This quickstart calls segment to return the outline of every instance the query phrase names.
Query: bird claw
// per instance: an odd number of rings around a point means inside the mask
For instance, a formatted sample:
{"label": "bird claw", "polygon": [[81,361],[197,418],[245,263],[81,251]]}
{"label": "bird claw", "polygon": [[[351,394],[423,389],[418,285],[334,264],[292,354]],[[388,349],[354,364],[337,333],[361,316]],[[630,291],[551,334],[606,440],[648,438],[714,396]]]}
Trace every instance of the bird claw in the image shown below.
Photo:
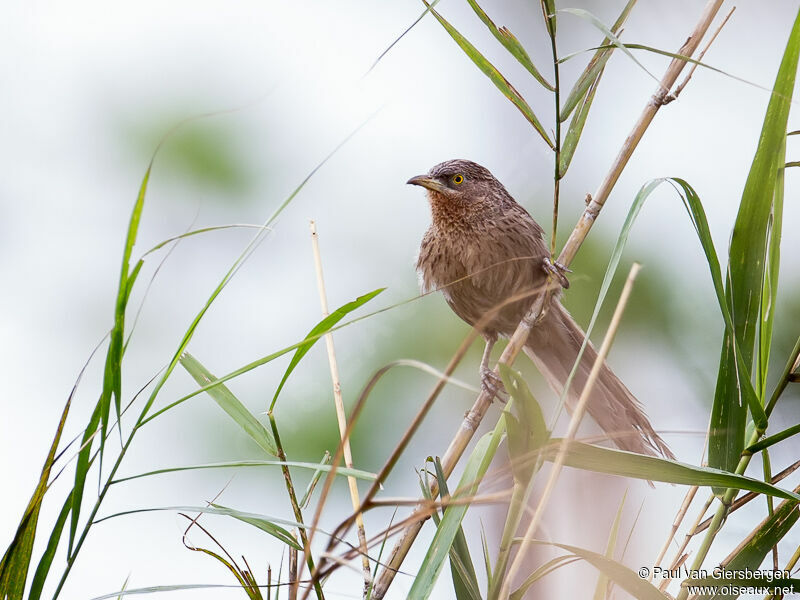
{"label": "bird claw", "polygon": [[564,265],[556,261],[557,262],[552,261],[548,256],[543,259],[543,267],[546,272],[556,277],[560,283],[562,287],[566,289],[569,288],[570,284],[565,274],[567,272],[571,273],[572,271]]}
{"label": "bird claw", "polygon": [[497,398],[500,402],[506,402],[507,398],[507,393],[500,377],[493,371],[487,368],[481,368],[481,389],[493,398]]}

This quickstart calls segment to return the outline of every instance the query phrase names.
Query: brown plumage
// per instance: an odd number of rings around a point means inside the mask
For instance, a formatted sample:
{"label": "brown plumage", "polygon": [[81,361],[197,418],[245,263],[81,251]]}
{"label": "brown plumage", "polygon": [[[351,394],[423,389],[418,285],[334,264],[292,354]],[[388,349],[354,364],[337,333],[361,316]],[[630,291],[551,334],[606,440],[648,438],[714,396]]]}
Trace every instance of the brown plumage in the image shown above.
{"label": "brown plumage", "polygon": [[[451,160],[436,165],[427,174],[410,179],[408,183],[426,187],[433,220],[422,241],[417,264],[423,290],[440,289],[454,312],[470,325],[477,326],[487,343],[481,366],[482,385],[493,392],[498,384],[488,365],[491,349],[498,336],[510,337],[534,301],[536,292],[542,290],[550,271],[568,286],[561,270],[551,265],[542,229],[523,207],[519,205],[486,168],[468,160]],[[620,449],[644,454],[673,456],[668,447],[653,429],[637,400],[605,363],[590,395],[587,411]],[[584,333],[555,297],[541,321],[534,326],[524,349],[556,393],[560,394],[585,337]],[[567,396],[568,409],[575,405],[597,356],[595,349],[588,343]]]}

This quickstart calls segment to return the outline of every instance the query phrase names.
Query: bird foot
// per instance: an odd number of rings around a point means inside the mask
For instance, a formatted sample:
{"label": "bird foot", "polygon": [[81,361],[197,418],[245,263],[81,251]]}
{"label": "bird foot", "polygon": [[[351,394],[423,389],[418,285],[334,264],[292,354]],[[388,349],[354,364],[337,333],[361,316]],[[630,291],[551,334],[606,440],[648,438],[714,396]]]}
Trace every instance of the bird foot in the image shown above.
{"label": "bird foot", "polygon": [[565,274],[567,272],[571,273],[572,271],[564,265],[556,261],[557,262],[552,261],[548,256],[543,259],[543,267],[546,272],[556,277],[560,283],[562,287],[566,289],[569,288],[570,284]]}
{"label": "bird foot", "polygon": [[504,403],[507,399],[507,393],[500,377],[489,368],[481,368],[481,387],[483,391],[491,395],[491,399],[495,398]]}

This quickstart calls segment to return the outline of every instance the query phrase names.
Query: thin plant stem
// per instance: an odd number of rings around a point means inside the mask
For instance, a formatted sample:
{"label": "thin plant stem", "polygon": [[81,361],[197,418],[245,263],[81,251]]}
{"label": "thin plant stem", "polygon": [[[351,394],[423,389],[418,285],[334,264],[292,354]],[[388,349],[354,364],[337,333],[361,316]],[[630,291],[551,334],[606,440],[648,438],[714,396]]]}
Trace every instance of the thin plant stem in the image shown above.
{"label": "thin plant stem", "polygon": [[[301,524],[304,523],[302,511],[298,503],[290,471],[287,464],[282,464],[281,466],[290,502],[296,521]],[[277,450],[279,460],[285,463],[287,459],[282,444],[275,419],[271,410],[268,415]],[[311,572],[314,570],[314,562],[310,550],[308,537],[305,528],[298,528],[298,533],[302,544],[305,550],[304,555],[305,560],[308,565]],[[324,595],[321,586],[316,580],[313,587],[319,600],[324,600]],[[294,590],[294,594],[296,595],[301,572],[298,570],[296,579],[290,589]]]}
{"label": "thin plant stem", "polygon": [[554,96],[555,110],[554,171],[553,216],[550,254],[552,258],[556,255],[560,185],[560,180],[563,175],[560,171],[561,143],[561,117],[560,94],[560,73],[555,31],[550,34],[553,63],[554,67]]}
{"label": "thin plant stem", "polygon": [[[670,532],[653,564],[660,565],[666,554],[670,545],[674,539],[679,527],[698,491],[698,486],[691,486],[687,492],[672,525]],[[654,571],[652,568],[647,581],[652,581]]]}
{"label": "thin plant stem", "polygon": [[[347,468],[353,469],[353,461],[350,440],[345,435],[347,428],[347,420],[342,395],[341,386],[332,333],[326,333],[325,339],[333,388],[334,401],[343,451],[344,461]],[[352,476],[347,476],[352,505],[356,515],[357,534],[361,551],[362,568],[364,577],[364,598],[370,589],[371,573],[363,516],[359,509],[360,503],[358,486],[356,478]],[[316,276],[323,319],[329,315],[328,305],[322,267],[318,236],[315,223],[312,219],[310,226]]]}

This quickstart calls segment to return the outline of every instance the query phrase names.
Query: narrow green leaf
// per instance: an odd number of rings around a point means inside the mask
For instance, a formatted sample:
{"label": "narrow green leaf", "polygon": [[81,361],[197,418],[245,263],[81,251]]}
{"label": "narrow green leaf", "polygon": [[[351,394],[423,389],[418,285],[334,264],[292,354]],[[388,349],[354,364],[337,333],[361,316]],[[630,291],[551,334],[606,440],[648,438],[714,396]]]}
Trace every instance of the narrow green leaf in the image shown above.
{"label": "narrow green leaf", "polygon": [[[652,180],[643,186],[637,194],[629,211],[612,253],[601,287],[596,305],[587,330],[587,336],[578,358],[565,385],[565,392],[568,388],[579,363],[579,358],[589,338],[621,257],[631,229],[647,198],[661,183],[670,182],[676,190],[683,201],[705,254],[718,302],[728,332],[734,332],[733,322],[726,300],[719,261],[702,204],[699,197],[694,190],[685,180],[678,178],[662,178]],[[734,353],[736,368],[742,388],[742,394],[754,417],[760,423],[766,423],[766,417],[752,384],[749,368],[745,363],[741,351]],[[733,339],[733,347],[738,349],[738,342],[735,335]],[[561,395],[560,406],[563,406],[565,394]]]}
{"label": "narrow green leaf", "polygon": [[321,339],[321,335],[328,331],[345,316],[349,313],[355,310],[385,290],[387,288],[380,288],[359,297],[355,300],[347,303],[340,307],[323,319],[309,331],[303,342],[298,346],[277,388],[270,406],[270,411],[272,411],[279,395],[285,383],[292,372],[300,361],[316,342]]}
{"label": "narrow green leaf", "polygon": [[[728,283],[726,294],[734,321],[733,335],[739,340],[742,361],[747,365],[753,364],[755,338],[760,314],[760,298],[763,292],[769,218],[772,213],[779,171],[784,162],[784,155],[779,152],[784,147],[789,112],[800,51],[800,12],[795,21],[775,82],[766,113],[757,149],[744,188],[731,240],[729,252]],[[741,400],[740,372],[732,343],[731,332],[725,332],[711,418],[708,457],[709,465],[727,470],[735,469],[745,442],[744,437],[747,408]],[[766,429],[766,416],[760,415],[751,408],[757,429]]]}
{"label": "narrow green leaf", "polygon": [[[257,520],[263,520],[289,527],[303,528],[308,526],[298,522],[257,513],[246,512],[224,507],[211,506],[176,505],[172,506],[154,507],[133,509],[119,512],[100,518],[95,521],[96,524],[115,518],[142,513],[157,512],[194,512],[214,515],[234,517],[238,519],[247,518]],[[328,534],[324,530],[318,529],[319,533]]]}
{"label": "narrow green leaf", "polygon": [[745,451],[750,454],[754,454],[782,441],[800,433],[800,424],[797,424],[786,429],[778,433],[772,435],[746,448]]}
{"label": "narrow green leaf", "polygon": [[42,501],[48,489],[48,482],[58,447],[71,404],[72,398],[77,387],[77,382],[64,407],[50,448],[43,465],[39,480],[15,533],[14,537],[0,560],[0,597],[4,600],[22,600],[25,590]]}
{"label": "narrow green leaf", "polygon": [[[727,330],[733,332],[733,322],[726,302],[719,261],[702,204],[699,197],[691,186],[685,181],[679,178],[661,178],[652,180],[643,186],[634,199],[609,260],[595,307],[587,329],[586,339],[564,387],[565,391],[560,399],[559,408],[563,405],[566,393],[577,369],[581,355],[586,345],[612,281],[631,230],[646,200],[659,185],[669,181],[677,191],[683,202],[705,254],[718,302]],[[743,390],[742,392],[754,415],[765,418],[753,388],[748,368],[738,351],[737,356],[737,366]],[[734,347],[739,346],[734,336]],[[555,412],[554,419],[558,416],[560,410]]]}
{"label": "narrow green leaf", "polygon": [[90,460],[93,438],[97,433],[102,411],[101,401],[98,401],[83,435],[81,446],[76,462],[75,479],[72,492],[72,500],[71,519],[67,555],[71,556],[78,525],[86,479],[90,465]]}
{"label": "narrow green leaf", "polygon": [[[173,472],[221,468],[233,468],[275,466],[285,466],[309,469],[321,472],[329,472],[332,467],[326,464],[310,463],[305,462],[272,460],[245,460],[241,461],[202,464],[190,466],[165,468],[116,479],[111,484],[117,484],[135,479]],[[336,469],[336,474],[340,476],[351,476],[359,479],[375,481],[377,474],[361,470],[340,467]]]}
{"label": "narrow green leaf", "polygon": [[[332,458],[329,452],[326,450],[320,463],[317,464],[304,494],[298,504],[301,509],[305,509],[309,503],[312,493],[319,481],[323,472],[330,471],[331,467],[330,464]],[[347,475],[338,469],[337,468],[336,475]]]}
{"label": "narrow green leaf", "polygon": [[[521,95],[506,79],[475,47],[435,10],[431,8],[431,12],[454,40],[473,62],[518,109],[532,125],[552,150],[555,146],[531,108]],[[426,0],[422,0],[426,6],[430,6]]]}
{"label": "narrow green leaf", "polygon": [[638,66],[657,82],[660,80],[645,67],[634,56],[611,30],[604,24],[597,17],[587,10],[575,8],[567,8],[558,10],[559,13],[566,13],[575,15],[587,21],[593,25],[605,35],[606,39],[610,41],[613,45],[620,49]]}
{"label": "narrow green leaf", "polygon": [[28,600],[39,600],[45,582],[60,541],[66,521],[72,506],[72,490],[67,496],[57,519],[53,527],[45,550],[40,560],[34,575],[29,593]]}
{"label": "narrow green leaf", "polygon": [[512,472],[515,480],[524,485],[529,481],[538,463],[533,452],[548,441],[549,434],[541,408],[533,396],[524,380],[520,374],[506,365],[500,363],[499,368],[505,388],[515,401],[512,405],[516,410],[517,416],[507,413],[507,435],[510,458],[512,465]]}
{"label": "narrow green leaf", "polygon": [[[208,393],[220,407],[266,452],[274,456],[278,455],[277,448],[273,436],[266,428],[229,390],[226,386],[221,384],[208,390]],[[216,378],[198,361],[186,351],[180,359],[181,364],[199,385],[203,386],[215,382]]]}
{"label": "narrow green leaf", "polygon": [[526,68],[537,81],[550,91],[556,90],[541,74],[535,66],[529,56],[526,50],[513,34],[505,27],[498,28],[492,20],[478,4],[475,0],[466,0],[473,10],[494,36],[522,66]]}
{"label": "narrow green leaf", "polygon": [[548,32],[551,38],[555,37],[557,29],[557,18],[555,6],[555,0],[541,0],[541,3]]}
{"label": "narrow green leaf", "polygon": [[[766,427],[767,418],[762,405],[753,386],[750,371],[750,366],[745,362],[744,355],[740,348],[739,335],[735,333],[735,328],[732,315],[727,300],[721,274],[721,269],[711,236],[706,217],[699,198],[691,186],[685,181],[679,178],[673,178],[669,180],[682,188],[683,192],[681,196],[683,200],[702,245],[711,273],[716,294],[726,327],[726,331],[733,341],[735,372],[741,387],[741,394],[751,411],[754,421],[758,423],[760,427]],[[720,493],[721,489],[714,492]]]}
{"label": "narrow green leaf", "polygon": [[[474,567],[464,533],[460,525],[449,553],[451,568],[451,573],[457,600],[481,600],[481,596]],[[443,499],[449,498],[450,494],[440,460],[437,456],[434,461],[435,470],[439,488],[439,495]]]}
{"label": "narrow green leaf", "polygon": [[[605,47],[610,40],[605,38],[595,53],[582,74],[577,80],[560,110],[559,118],[562,123],[567,119],[580,100],[584,98],[590,86],[596,86],[602,72],[615,47],[613,44]],[[629,0],[611,29],[614,34],[618,35],[621,28],[637,0]]]}
{"label": "narrow green leaf", "polygon": [[365,77],[374,70],[380,61],[391,51],[393,47],[419,23],[430,11],[434,7],[438,4],[440,0],[433,0],[419,16],[396,38],[389,45],[375,60],[367,71],[364,76]]}
{"label": "narrow green leaf", "polygon": [[786,138],[784,135],[777,158],[778,166],[773,197],[772,210],[768,223],[768,245],[760,307],[759,340],[759,367],[757,371],[759,379],[759,396],[763,402],[767,395],[766,388],[775,311],[775,303],[777,298],[780,261],[780,248],[782,233],[782,221],[783,211]]}
{"label": "narrow green leaf", "polygon": [[[707,486],[744,490],[765,494],[786,499],[800,500],[800,495],[777,487],[759,480],[710,467],[701,467],[662,458],[640,454],[573,441],[568,441],[565,459],[565,465],[595,472],[647,480],[686,485]],[[558,453],[561,440],[553,439],[553,443],[544,449],[546,460],[553,460]]]}
{"label": "narrow green leaf", "polygon": [[[755,82],[743,78],[688,56],[637,43],[625,43],[621,44],[627,49],[632,50],[641,50],[662,56],[680,60],[689,64],[695,65],[722,75],[726,77],[755,88],[771,93],[772,89],[761,85]],[[603,45],[571,53],[563,56],[559,58],[558,62],[561,63],[571,60],[589,51],[598,51],[616,48],[616,44],[603,44]]]}
{"label": "narrow green leaf", "polygon": [[271,535],[285,544],[298,550],[303,550],[302,546],[298,543],[294,536],[287,530],[266,519],[237,511],[224,506],[212,503],[211,505],[215,508],[223,510],[232,517],[254,526]]}
{"label": "narrow green leaf", "polygon": [[582,100],[579,108],[571,120],[563,143],[559,161],[559,178],[563,178],[567,171],[574,155],[598,86],[604,70],[601,68]]}
{"label": "narrow green leaf", "polygon": [[[446,510],[408,595],[406,600],[424,600],[428,598],[439,575],[468,508],[468,504],[451,504]],[[458,491],[453,498],[474,496],[479,484],[494,456],[505,430],[505,418],[501,417],[493,432],[487,433],[478,440],[468,460],[458,486]]]}
{"label": "narrow green leaf", "polygon": [[[121,365],[123,350],[125,323],[125,313],[133,283],[129,281],[131,255],[137,236],[146,193],[153,164],[151,160],[142,180],[129,222],[123,254],[114,316],[114,326],[111,333],[104,371],[103,388],[100,403],[101,408],[100,467],[101,473],[104,453],[106,433],[109,427],[109,418],[111,401],[113,397],[117,420],[121,419]],[[120,426],[120,440],[122,435]]]}

